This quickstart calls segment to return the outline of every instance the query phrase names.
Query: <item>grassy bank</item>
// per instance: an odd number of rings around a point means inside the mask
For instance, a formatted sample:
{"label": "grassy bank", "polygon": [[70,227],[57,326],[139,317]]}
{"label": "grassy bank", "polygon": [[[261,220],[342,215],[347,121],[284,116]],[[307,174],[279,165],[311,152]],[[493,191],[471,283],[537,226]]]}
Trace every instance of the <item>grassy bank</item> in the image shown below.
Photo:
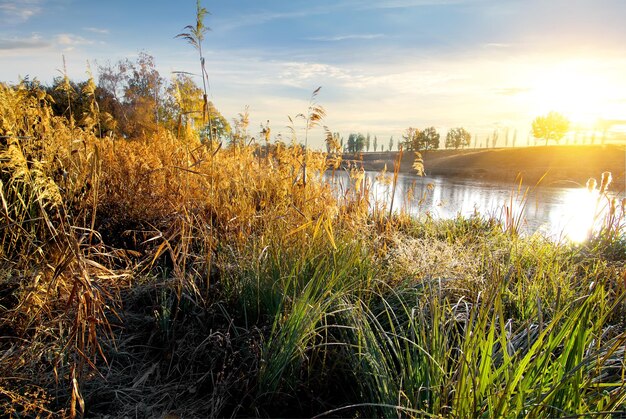
{"label": "grassy bank", "polygon": [[[468,219],[416,221],[404,215],[369,210],[368,193],[358,170],[350,173],[354,187],[337,199],[322,175],[332,162],[323,153],[305,152],[296,143],[259,154],[254,146],[230,147],[178,137],[163,130],[149,137],[126,140],[99,138],[65,118],[50,116],[49,103],[37,91],[0,87],[1,130],[0,169],[2,213],[0,281],[0,408],[5,415],[177,417],[252,416],[446,416],[457,417],[562,416],[623,411],[626,404],[624,387],[626,259],[623,203],[611,201],[614,209],[582,245],[551,242],[539,236],[519,237],[514,228],[477,216]],[[606,200],[606,184],[599,186],[599,200]]]}
{"label": "grassy bank", "polygon": [[[624,190],[626,165],[626,146],[609,144],[611,145],[587,145],[581,146],[569,145],[510,148],[454,150],[435,150],[422,152],[427,175],[459,177],[514,182],[518,174],[521,174],[526,184],[535,184],[543,178],[542,184],[547,185],[583,186],[590,177],[598,177],[598,173],[605,171],[612,171],[615,190]],[[365,170],[380,171],[386,165],[390,170],[397,156],[397,152],[379,152],[375,153],[362,153],[358,155],[345,155],[345,160],[361,162]],[[401,171],[405,173],[411,173],[413,161],[413,153],[405,152],[402,162]]]}

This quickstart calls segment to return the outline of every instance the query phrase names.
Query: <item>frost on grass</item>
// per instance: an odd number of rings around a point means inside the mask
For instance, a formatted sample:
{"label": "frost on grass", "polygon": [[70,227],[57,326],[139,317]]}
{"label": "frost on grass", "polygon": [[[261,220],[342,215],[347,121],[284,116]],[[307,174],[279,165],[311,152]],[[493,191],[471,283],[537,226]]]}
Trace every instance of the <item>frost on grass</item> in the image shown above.
{"label": "frost on grass", "polygon": [[473,247],[458,243],[450,243],[432,238],[413,238],[397,234],[392,239],[393,244],[386,258],[390,270],[395,277],[413,281],[421,281],[440,280],[446,282],[450,289],[470,289],[483,282],[480,271],[481,267],[480,259],[477,255],[479,250]]}

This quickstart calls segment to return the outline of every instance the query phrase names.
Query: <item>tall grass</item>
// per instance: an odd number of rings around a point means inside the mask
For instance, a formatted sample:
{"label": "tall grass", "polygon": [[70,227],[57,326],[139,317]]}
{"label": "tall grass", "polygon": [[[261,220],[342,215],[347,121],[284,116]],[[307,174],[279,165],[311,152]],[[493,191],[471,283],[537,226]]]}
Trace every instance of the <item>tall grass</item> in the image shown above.
{"label": "tall grass", "polygon": [[624,377],[624,225],[618,202],[608,201],[616,208],[584,245],[571,245],[505,232],[496,220],[479,217],[417,221],[391,210],[369,212],[369,188],[359,167],[350,172],[353,188],[339,193],[321,177],[327,168],[336,169],[339,155],[314,152],[293,144],[266,145],[264,158],[245,140],[228,148],[209,148],[193,138],[179,139],[162,129],[153,136],[131,141],[96,137],[93,129],[77,127],[70,118],[52,116],[48,99],[36,85],[0,86],[0,169],[2,213],[0,275],[0,407],[8,415],[263,416],[451,416],[455,417],[564,416],[623,411],[625,404]]}

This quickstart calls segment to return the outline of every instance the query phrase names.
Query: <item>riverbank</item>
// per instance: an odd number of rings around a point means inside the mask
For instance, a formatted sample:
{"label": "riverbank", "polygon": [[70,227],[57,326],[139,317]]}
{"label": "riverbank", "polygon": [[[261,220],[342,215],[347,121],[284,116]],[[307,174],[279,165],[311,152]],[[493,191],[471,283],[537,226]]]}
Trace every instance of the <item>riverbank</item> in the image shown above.
{"label": "riverbank", "polygon": [[[626,154],[626,145],[590,145],[588,146],[543,146],[516,148],[475,149],[457,150],[434,150],[422,152],[427,176],[438,176],[472,178],[485,180],[514,181],[520,174],[525,184],[536,184],[541,180],[542,185],[584,185],[590,177],[598,178],[603,171],[610,171],[613,176],[613,191],[623,191],[625,186]],[[393,170],[394,162],[397,158],[398,152],[369,152],[344,155],[344,161],[356,162],[362,165],[365,170],[380,171],[386,166],[389,171]],[[411,173],[414,157],[413,152],[404,152],[400,169],[401,173]]]}
{"label": "riverbank", "polygon": [[[443,219],[372,210],[365,186],[341,195],[317,174],[332,163],[324,153],[304,153],[300,146],[276,147],[260,158],[255,144],[223,148],[161,129],[134,140],[113,140],[63,117],[55,117],[43,91],[35,85],[30,89],[0,88],[0,120],[11,128],[6,142],[0,144],[0,192],[3,204],[0,255],[0,416],[5,417],[515,417],[579,417],[626,412],[624,354],[626,306],[626,223],[623,210],[602,219],[580,210],[580,216],[599,224],[578,244],[518,234],[523,220],[512,209],[501,223],[488,214]],[[594,196],[573,203],[576,209],[599,203]],[[304,160],[309,168],[306,185],[302,181]]]}

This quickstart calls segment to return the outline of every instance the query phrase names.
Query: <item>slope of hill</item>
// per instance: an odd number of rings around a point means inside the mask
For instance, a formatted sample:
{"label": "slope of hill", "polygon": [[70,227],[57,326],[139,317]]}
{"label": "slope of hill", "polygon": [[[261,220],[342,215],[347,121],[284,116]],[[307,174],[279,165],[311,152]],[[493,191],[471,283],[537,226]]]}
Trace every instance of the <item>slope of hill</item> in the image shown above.
{"label": "slope of hill", "polygon": [[[518,175],[521,175],[525,184],[536,184],[541,178],[544,185],[562,185],[575,184],[584,185],[591,176],[597,178],[605,171],[610,171],[613,176],[613,190],[623,192],[626,167],[626,145],[597,145],[595,146],[540,146],[536,147],[459,150],[435,150],[422,152],[427,176],[439,176],[460,177],[506,181],[515,181]],[[355,161],[363,165],[365,170],[380,171],[386,165],[389,171],[393,170],[393,163],[397,156],[397,152],[379,152],[375,153],[348,154],[344,155],[344,161]],[[414,156],[413,152],[405,152],[401,163],[401,173],[411,173]]]}

